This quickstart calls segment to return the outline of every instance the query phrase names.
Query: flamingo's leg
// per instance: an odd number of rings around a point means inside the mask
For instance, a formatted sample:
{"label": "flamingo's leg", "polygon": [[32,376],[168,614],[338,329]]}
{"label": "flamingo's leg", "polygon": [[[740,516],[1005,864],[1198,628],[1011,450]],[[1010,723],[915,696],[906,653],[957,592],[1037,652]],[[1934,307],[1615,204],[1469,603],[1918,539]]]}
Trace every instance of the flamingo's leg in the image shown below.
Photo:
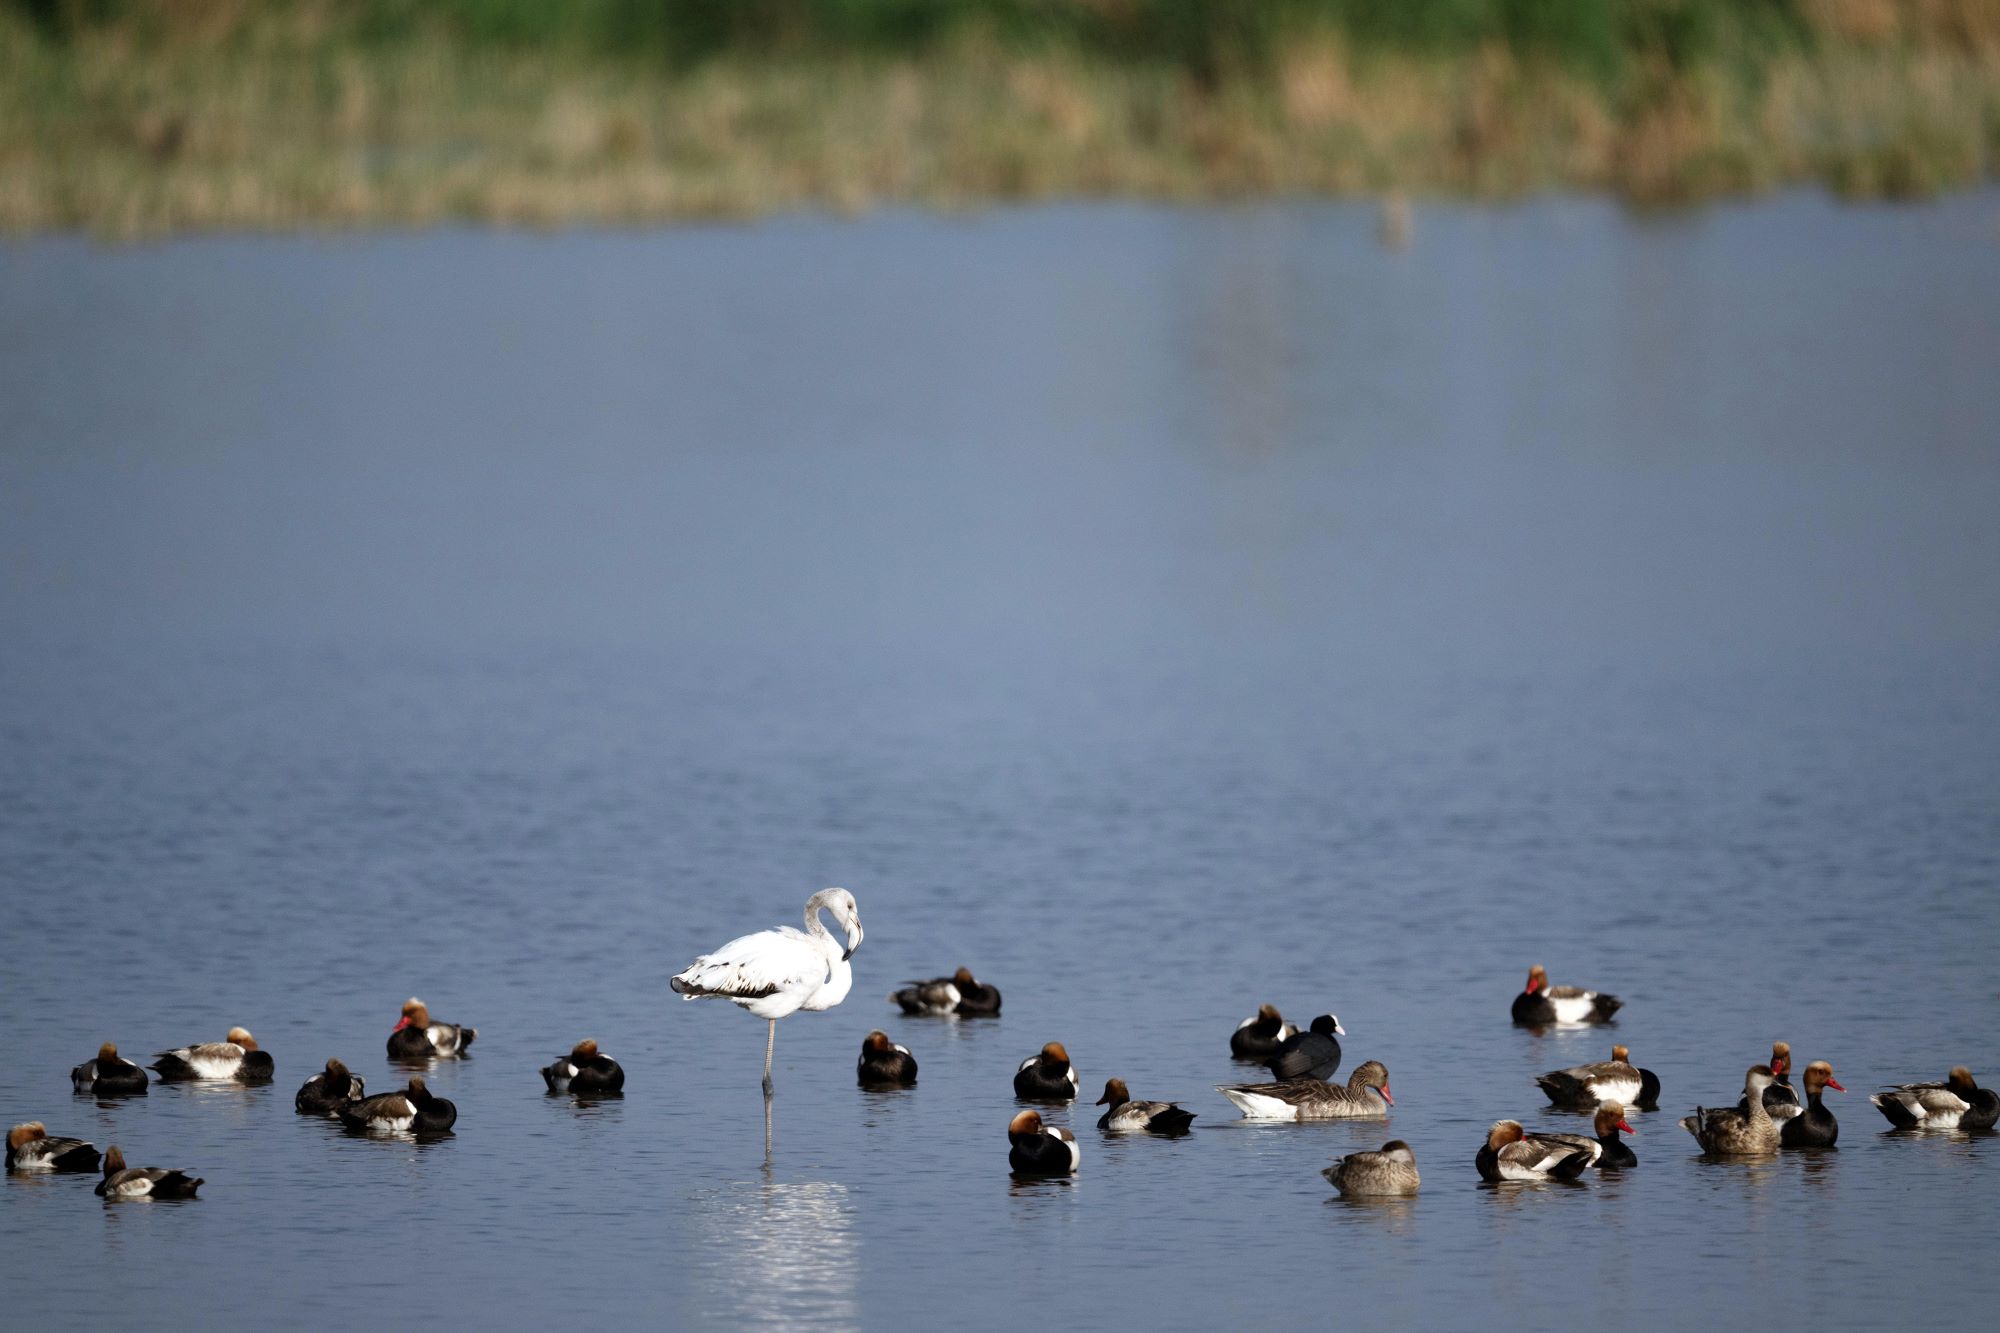
{"label": "flamingo's leg", "polygon": [[775,1039],[776,1019],[768,1020],[767,1047],[762,1086],[764,1095],[767,1100],[773,1096],[774,1088],[772,1077],[772,1068]]}

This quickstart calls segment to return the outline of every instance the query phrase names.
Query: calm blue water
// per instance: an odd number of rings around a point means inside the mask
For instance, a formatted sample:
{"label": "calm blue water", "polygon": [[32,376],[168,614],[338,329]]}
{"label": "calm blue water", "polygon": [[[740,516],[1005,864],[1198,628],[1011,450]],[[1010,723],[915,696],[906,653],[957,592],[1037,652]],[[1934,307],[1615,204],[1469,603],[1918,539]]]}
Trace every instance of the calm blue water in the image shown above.
{"label": "calm blue water", "polygon": [[[0,1111],[208,1178],[195,1204],[103,1206],[80,1178],[0,1181],[0,1271],[10,1325],[97,1328],[113,1310],[204,1329],[345,1322],[521,1327],[557,1319],[1006,1327],[1028,1322],[1279,1327],[1355,1309],[1375,1327],[1801,1321],[1833,1326],[1976,1318],[1999,1298],[1995,1139],[1887,1137],[1865,1090],[1964,1063],[2000,1083],[2000,252],[1991,190],[1923,208],[1845,208],[1805,195],[1651,221],[1591,201],[1421,212],[1411,251],[1379,250],[1367,210],[1321,205],[1204,211],[1087,207],[649,233],[195,240],[113,251],[62,239],[0,249],[0,979]],[[1492,1119],[1575,1127],[1541,1107],[1532,1074],[1607,1054],[1611,1034],[1517,1032],[1506,1007],[1534,961],[1627,998],[1616,1036],[1666,1081],[1664,1112],[1638,1120],[1638,1170],[1571,1189],[1483,1189],[1471,1159]],[[847,1004],[780,1025],[774,1155],[764,1163],[760,1022],[668,995],[669,973],[834,883],[856,892],[868,933]],[[1399,1103],[1391,1125],[1245,1127],[1221,1097],[1230,1028],[1261,1002],[1342,1016],[1348,1064],[1383,1059]],[[461,1122],[438,1144],[359,1141],[291,1113],[292,1090],[330,1054],[391,1089],[382,1041],[410,994],[482,1032],[473,1058],[435,1071]],[[1092,1097],[1108,1075],[1200,1114],[1184,1140],[1105,1141],[1076,1107],[1085,1165],[1074,1182],[1016,1185],[1005,1170],[1013,1066],[1050,1038],[1067,1042]],[[1733,1095],[1777,1037],[1845,1082],[1838,1153],[1713,1166],[1671,1120]],[[65,1072],[109,1038],[140,1057],[244,1023],[277,1058],[274,1088],[159,1089],[116,1106],[70,1095]],[[1415,1146],[1424,1193],[1388,1206],[1334,1201],[1319,1168],[1394,1135]],[[886,991],[965,962],[1006,992],[998,1022],[901,1020]],[[628,1096],[589,1108],[543,1094],[535,1069],[587,1034],[628,1066]],[[876,1024],[919,1056],[915,1090],[862,1094],[852,1061]]]}

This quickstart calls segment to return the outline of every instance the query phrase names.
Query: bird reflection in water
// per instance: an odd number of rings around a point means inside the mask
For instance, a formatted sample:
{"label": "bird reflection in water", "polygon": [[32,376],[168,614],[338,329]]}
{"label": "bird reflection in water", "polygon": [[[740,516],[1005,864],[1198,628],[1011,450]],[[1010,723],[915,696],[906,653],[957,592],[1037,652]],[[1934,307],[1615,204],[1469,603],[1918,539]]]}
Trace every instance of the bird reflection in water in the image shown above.
{"label": "bird reflection in water", "polygon": [[691,1199],[702,1253],[699,1274],[702,1304],[712,1315],[732,1323],[846,1325],[859,1323],[859,1249],[846,1185],[823,1181],[783,1182],[768,1179],[756,1184],[739,1184],[698,1194]]}

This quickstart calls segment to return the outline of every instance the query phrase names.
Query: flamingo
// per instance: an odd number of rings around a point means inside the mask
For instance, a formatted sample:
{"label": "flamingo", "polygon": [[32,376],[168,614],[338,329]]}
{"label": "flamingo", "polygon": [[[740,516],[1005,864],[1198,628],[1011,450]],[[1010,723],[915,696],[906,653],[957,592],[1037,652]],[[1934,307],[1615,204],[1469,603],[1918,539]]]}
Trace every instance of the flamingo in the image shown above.
{"label": "flamingo", "polygon": [[[699,958],[670,980],[671,989],[686,999],[725,998],[769,1023],[762,1089],[767,1102],[773,1096],[772,1065],[777,1021],[799,1010],[824,1011],[841,1003],[852,985],[852,971],[848,961],[864,939],[854,895],[842,888],[828,888],[812,895],[805,904],[806,932],[785,926],[740,937]],[[846,933],[846,948],[841,950],[818,916],[828,910]]]}

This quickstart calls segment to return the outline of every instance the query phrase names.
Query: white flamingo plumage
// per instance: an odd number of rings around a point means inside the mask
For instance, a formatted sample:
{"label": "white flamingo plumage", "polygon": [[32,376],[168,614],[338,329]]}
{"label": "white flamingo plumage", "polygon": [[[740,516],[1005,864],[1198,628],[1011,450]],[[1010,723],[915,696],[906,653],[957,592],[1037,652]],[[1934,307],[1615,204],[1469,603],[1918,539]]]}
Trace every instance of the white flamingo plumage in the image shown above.
{"label": "white flamingo plumage", "polygon": [[[852,971],[848,961],[862,942],[863,933],[854,896],[842,888],[828,888],[813,895],[805,905],[806,932],[785,926],[740,937],[699,958],[671,979],[671,988],[685,999],[724,998],[769,1023],[763,1086],[766,1099],[773,1095],[772,1069],[776,1021],[800,1010],[823,1011],[841,1003],[852,985]],[[818,916],[828,910],[846,934],[846,948],[841,949]]]}

